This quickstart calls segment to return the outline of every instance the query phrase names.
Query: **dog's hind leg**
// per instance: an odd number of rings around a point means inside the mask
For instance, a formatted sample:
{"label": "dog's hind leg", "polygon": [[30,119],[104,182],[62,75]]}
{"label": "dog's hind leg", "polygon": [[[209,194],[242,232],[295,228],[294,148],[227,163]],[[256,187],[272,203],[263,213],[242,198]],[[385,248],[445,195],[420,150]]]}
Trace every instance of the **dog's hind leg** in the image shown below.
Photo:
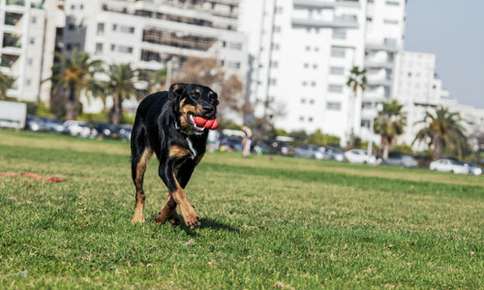
{"label": "dog's hind leg", "polygon": [[131,166],[133,183],[134,183],[136,189],[135,196],[135,207],[134,214],[131,220],[132,224],[138,223],[142,223],[145,221],[143,211],[144,207],[145,197],[143,186],[144,176],[148,162],[153,153],[151,149],[147,146],[144,132],[144,128],[138,126],[136,134],[133,130],[133,133],[131,142],[132,154],[132,162]]}

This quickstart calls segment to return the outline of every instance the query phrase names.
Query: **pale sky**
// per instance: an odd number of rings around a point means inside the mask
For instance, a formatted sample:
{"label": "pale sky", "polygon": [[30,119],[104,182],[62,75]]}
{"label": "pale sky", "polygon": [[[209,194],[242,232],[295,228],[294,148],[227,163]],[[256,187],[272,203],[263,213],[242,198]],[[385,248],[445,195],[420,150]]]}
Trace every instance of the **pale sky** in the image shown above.
{"label": "pale sky", "polygon": [[444,87],[450,91],[451,95],[457,98],[459,102],[484,108],[484,0],[409,0],[407,10],[407,21],[405,50],[428,52],[437,54],[437,71],[444,84]]}

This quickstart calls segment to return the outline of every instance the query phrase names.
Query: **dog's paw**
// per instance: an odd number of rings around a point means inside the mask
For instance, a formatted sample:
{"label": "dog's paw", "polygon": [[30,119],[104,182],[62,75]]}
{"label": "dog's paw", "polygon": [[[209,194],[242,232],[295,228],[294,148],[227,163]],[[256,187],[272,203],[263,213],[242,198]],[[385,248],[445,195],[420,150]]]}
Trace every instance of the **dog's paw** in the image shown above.
{"label": "dog's paw", "polygon": [[196,229],[194,228],[200,227],[201,224],[199,220],[199,217],[195,215],[191,215],[193,216],[190,216],[185,219],[185,223],[187,227],[191,229]]}
{"label": "dog's paw", "polygon": [[145,221],[145,220],[144,216],[140,215],[134,215],[131,220],[132,225],[133,224],[144,223]]}

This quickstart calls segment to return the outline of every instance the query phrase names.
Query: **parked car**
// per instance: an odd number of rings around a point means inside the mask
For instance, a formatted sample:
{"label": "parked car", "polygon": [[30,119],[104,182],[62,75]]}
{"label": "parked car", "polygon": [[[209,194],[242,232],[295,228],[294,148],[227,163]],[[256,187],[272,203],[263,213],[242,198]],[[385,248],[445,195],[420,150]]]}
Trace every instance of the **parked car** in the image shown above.
{"label": "parked car", "polygon": [[326,147],[324,153],[324,158],[322,159],[329,160],[334,160],[340,162],[344,161],[345,158],[344,153],[341,149],[334,147]]}
{"label": "parked car", "polygon": [[469,166],[466,164],[460,161],[448,158],[444,159],[441,159],[431,162],[429,168],[434,171],[445,172],[450,172],[456,174],[468,174],[470,173]]}
{"label": "parked car", "polygon": [[377,165],[382,161],[371,155],[368,155],[366,151],[361,149],[351,149],[353,150],[346,151],[344,154],[345,159],[349,162],[351,163],[362,164],[366,164]]}
{"label": "parked car", "polygon": [[319,160],[323,159],[324,155],[324,147],[323,150],[318,146],[314,145],[303,145],[294,149],[294,155],[297,157],[313,159],[317,159]]}
{"label": "parked car", "polygon": [[382,162],[388,165],[401,166],[407,168],[413,168],[418,166],[418,163],[416,159],[409,155],[403,155],[399,153],[390,153],[388,158]]}
{"label": "parked car", "polygon": [[468,164],[469,168],[469,173],[475,176],[480,176],[482,173],[482,168],[478,165],[474,163],[470,163]]}
{"label": "parked car", "polygon": [[78,121],[70,120],[63,122],[63,126],[66,128],[66,132],[72,136],[76,136],[83,137],[83,138],[94,137],[97,133],[95,129],[90,127],[89,123]]}

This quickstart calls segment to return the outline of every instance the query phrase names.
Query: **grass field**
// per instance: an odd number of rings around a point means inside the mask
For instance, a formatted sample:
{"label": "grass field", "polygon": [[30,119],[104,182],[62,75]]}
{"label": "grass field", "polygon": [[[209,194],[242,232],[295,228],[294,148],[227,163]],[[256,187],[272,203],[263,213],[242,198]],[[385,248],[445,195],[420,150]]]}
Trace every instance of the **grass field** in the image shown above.
{"label": "grass field", "polygon": [[[129,171],[128,143],[81,140],[60,136],[0,131],[0,172],[30,172],[63,177],[66,181],[58,184],[36,181],[23,177],[0,177],[0,289],[26,288],[195,289],[300,289],[341,288],[364,289],[371,288],[484,289],[484,177],[458,176],[434,173],[424,170],[408,170],[386,167],[375,168],[336,163],[293,159],[260,157],[244,160],[236,154],[209,154],[198,168],[188,188],[189,196],[202,217],[202,227],[194,232],[169,225],[158,226],[149,219],[146,224],[133,226],[130,222],[134,200]],[[147,209],[145,213],[149,217],[158,211],[167,192],[156,174],[156,164],[152,161],[146,177]]]}

